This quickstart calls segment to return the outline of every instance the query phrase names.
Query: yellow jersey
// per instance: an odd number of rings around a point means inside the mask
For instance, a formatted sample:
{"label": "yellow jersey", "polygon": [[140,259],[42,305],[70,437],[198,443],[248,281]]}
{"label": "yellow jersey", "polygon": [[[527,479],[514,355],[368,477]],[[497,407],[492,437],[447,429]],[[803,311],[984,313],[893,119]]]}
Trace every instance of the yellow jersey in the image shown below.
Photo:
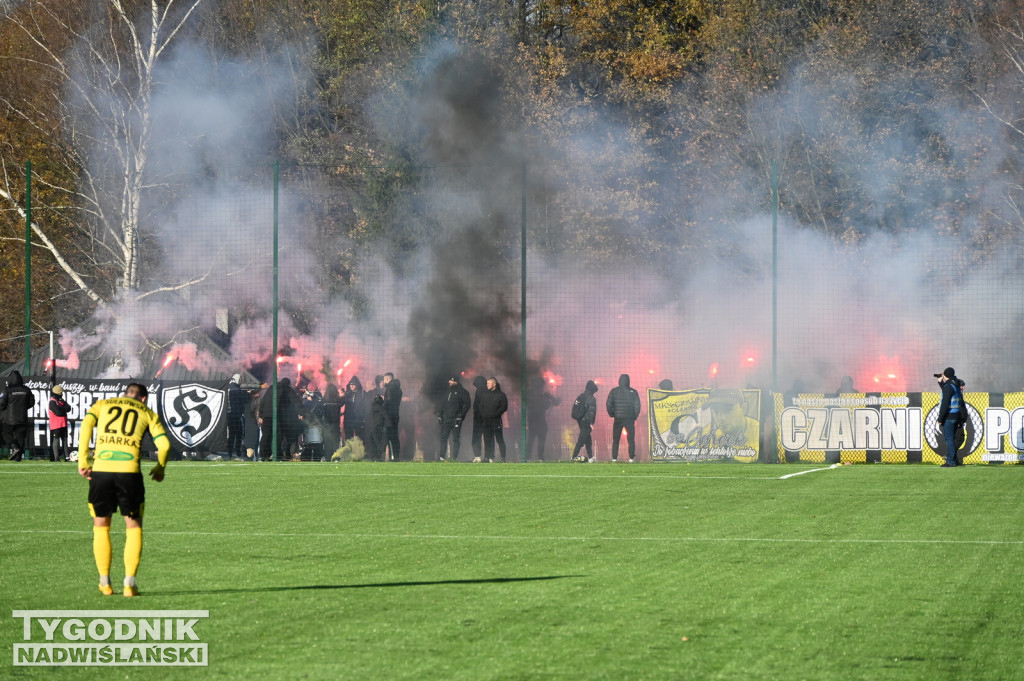
{"label": "yellow jersey", "polygon": [[[89,410],[81,423],[79,438],[79,469],[92,469],[99,472],[139,473],[140,469],[140,451],[144,435],[148,431],[157,447],[159,464],[165,466],[170,450],[170,442],[159,416],[141,401],[126,396],[97,401]],[[90,462],[90,442],[96,429],[95,459]]]}

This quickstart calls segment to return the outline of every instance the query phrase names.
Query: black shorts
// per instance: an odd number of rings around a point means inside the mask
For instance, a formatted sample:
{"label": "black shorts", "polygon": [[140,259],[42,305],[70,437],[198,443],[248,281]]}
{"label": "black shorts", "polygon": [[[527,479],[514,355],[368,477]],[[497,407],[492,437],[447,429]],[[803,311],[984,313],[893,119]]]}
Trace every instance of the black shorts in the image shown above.
{"label": "black shorts", "polygon": [[122,515],[138,520],[142,518],[145,500],[145,492],[142,472],[133,473],[98,472],[92,471],[88,499],[93,517],[109,517],[119,508]]}

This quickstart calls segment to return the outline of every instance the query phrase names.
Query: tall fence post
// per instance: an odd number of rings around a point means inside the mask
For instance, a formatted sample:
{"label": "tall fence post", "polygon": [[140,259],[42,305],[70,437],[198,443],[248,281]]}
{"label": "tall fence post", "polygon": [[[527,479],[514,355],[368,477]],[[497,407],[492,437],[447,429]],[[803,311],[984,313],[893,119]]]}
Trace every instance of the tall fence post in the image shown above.
{"label": "tall fence post", "polygon": [[[777,312],[778,300],[778,246],[777,242],[779,193],[778,186],[778,170],[777,161],[773,158],[771,167],[772,215],[772,394],[778,392],[777,380],[778,350],[778,316]],[[771,450],[773,463],[779,463],[777,447],[778,438],[774,433],[774,426]],[[774,415],[774,404],[772,412]],[[774,416],[772,421],[774,425]]]}
{"label": "tall fence post", "polygon": [[278,285],[279,266],[278,249],[279,225],[279,163],[275,161],[274,165],[273,186],[273,234],[272,299],[272,354],[271,363],[272,379],[270,388],[272,392],[272,433],[271,457],[274,462],[278,461],[278,430],[280,426],[278,415]]}
{"label": "tall fence post", "polygon": [[31,213],[31,162],[27,160],[26,164],[25,233],[25,293],[24,308],[25,342],[24,373],[27,377],[31,372],[31,226],[32,222]]}
{"label": "tall fence post", "polygon": [[526,405],[527,383],[527,240],[527,163],[523,161],[521,175],[521,374],[520,381],[521,385],[520,404],[520,454],[521,462],[527,462],[527,420]]}

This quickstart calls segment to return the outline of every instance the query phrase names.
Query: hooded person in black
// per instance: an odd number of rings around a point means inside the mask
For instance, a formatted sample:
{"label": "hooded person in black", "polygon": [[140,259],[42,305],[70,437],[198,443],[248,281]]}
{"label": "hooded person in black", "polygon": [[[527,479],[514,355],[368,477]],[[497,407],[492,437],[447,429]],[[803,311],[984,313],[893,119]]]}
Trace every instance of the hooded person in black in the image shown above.
{"label": "hooded person in black", "polygon": [[237,373],[232,376],[228,385],[227,398],[227,416],[226,420],[227,432],[227,448],[230,458],[234,459],[241,458],[245,433],[245,415],[251,399],[250,394],[240,388],[241,375]]}
{"label": "hooded person in black", "polygon": [[612,434],[612,462],[617,461],[618,451],[622,430],[626,429],[629,457],[629,462],[633,463],[635,456],[635,422],[641,412],[641,405],[638,392],[630,386],[630,378],[628,374],[623,374],[619,376],[618,386],[610,391],[606,403],[607,414],[613,419]]}
{"label": "hooded person in black", "polygon": [[367,398],[358,376],[354,376],[349,380],[344,394],[341,398],[341,403],[344,416],[343,421],[343,430],[345,442],[357,436],[361,441],[365,442],[366,438],[365,428],[368,409],[366,404]]}
{"label": "hooded person in black", "polygon": [[580,450],[585,447],[587,454],[587,461],[593,463],[595,459],[593,454],[592,437],[592,431],[596,421],[597,405],[595,396],[599,388],[593,380],[588,380],[584,392],[576,399],[583,405],[583,416],[577,420],[580,430],[579,436],[573,451],[572,460],[577,462]]}
{"label": "hooded person in black", "polygon": [[527,459],[530,459],[536,442],[538,460],[543,461],[548,430],[546,414],[549,409],[560,404],[561,400],[546,390],[547,384],[543,377],[536,377],[526,395],[526,407],[528,430],[528,437],[526,451]]}
{"label": "hooded person in black", "polygon": [[451,438],[451,448],[450,461],[457,461],[460,449],[461,426],[471,406],[471,399],[469,393],[462,385],[457,374],[452,374],[448,380],[448,390],[436,410],[440,427],[440,445],[438,459],[445,460],[449,437]]}
{"label": "hooded person in black", "polygon": [[297,423],[298,405],[298,399],[290,385],[290,379],[284,378],[277,383],[277,414],[273,409],[273,391],[269,387],[265,392],[260,401],[258,413],[258,421],[261,427],[261,434],[259,446],[259,456],[261,460],[267,461],[271,460],[273,453],[273,424],[277,421],[278,460],[290,455],[290,449],[295,426],[292,422],[293,417]]}
{"label": "hooded person in black", "polygon": [[487,390],[486,377],[478,375],[473,379],[473,386],[475,390],[473,404],[473,426],[471,434],[471,445],[474,457],[474,462],[480,462],[483,451],[483,427],[478,407],[481,394]]}
{"label": "hooded person in black", "polygon": [[477,408],[480,414],[483,431],[484,456],[488,462],[493,462],[495,441],[498,445],[501,463],[506,461],[506,447],[503,436],[502,427],[502,417],[508,409],[507,397],[501,390],[500,385],[495,377],[489,377],[486,382],[486,390],[479,394]]}
{"label": "hooded person in black", "polygon": [[367,421],[365,446],[367,458],[372,461],[382,461],[386,448],[386,426],[385,399],[383,393],[376,391],[372,391],[367,394],[370,402],[369,411],[369,417]]}
{"label": "hooded person in black", "polygon": [[328,383],[325,389],[321,410],[324,432],[323,436],[325,452],[329,458],[340,446],[340,416],[342,405],[342,399],[337,387],[333,383]]}
{"label": "hooded person in black", "polygon": [[303,430],[302,417],[301,396],[291,384],[290,379],[284,378],[279,382],[287,388],[281,392],[278,405],[281,422],[284,427],[284,434],[285,442],[282,450],[290,457],[297,452],[297,446]]}
{"label": "hooded person in black", "polygon": [[401,402],[403,398],[403,394],[400,382],[392,373],[388,372],[383,376],[384,388],[383,392],[385,419],[385,441],[390,450],[391,461],[400,461],[399,423]]}
{"label": "hooded person in black", "polygon": [[29,421],[28,415],[35,403],[34,394],[24,384],[22,376],[18,371],[12,371],[9,375],[7,381],[7,388],[0,399],[0,428],[3,434],[3,439],[8,445],[10,449],[9,460],[14,461],[21,461],[24,454]]}

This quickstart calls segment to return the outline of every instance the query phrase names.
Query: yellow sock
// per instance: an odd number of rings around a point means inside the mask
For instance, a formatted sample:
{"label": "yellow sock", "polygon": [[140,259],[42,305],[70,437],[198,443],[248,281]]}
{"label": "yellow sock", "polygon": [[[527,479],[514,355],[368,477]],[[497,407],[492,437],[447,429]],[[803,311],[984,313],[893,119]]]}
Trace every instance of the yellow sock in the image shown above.
{"label": "yellow sock", "polygon": [[127,528],[124,552],[124,557],[125,573],[126,577],[135,577],[137,572],[141,557],[142,549],[142,527],[136,528]]}
{"label": "yellow sock", "polygon": [[96,565],[100,576],[109,576],[112,557],[112,550],[110,538],[110,527],[94,526],[93,529],[94,533],[93,548]]}

